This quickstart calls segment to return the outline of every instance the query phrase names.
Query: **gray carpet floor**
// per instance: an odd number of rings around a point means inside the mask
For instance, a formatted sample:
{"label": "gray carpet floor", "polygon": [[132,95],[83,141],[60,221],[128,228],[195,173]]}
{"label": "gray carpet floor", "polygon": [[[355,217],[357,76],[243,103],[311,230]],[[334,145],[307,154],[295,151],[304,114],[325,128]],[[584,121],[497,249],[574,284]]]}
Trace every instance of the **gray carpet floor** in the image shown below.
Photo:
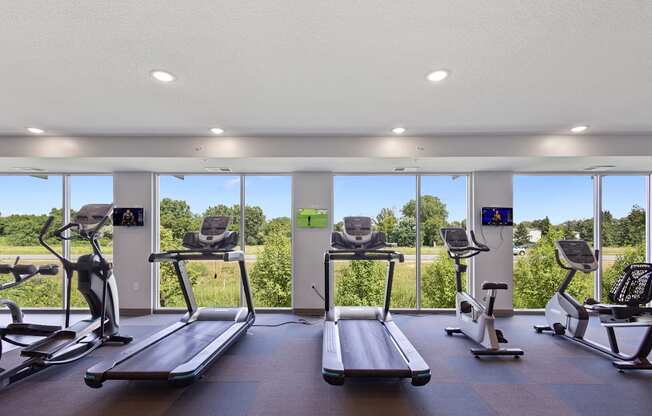
{"label": "gray carpet floor", "polygon": [[[387,380],[351,379],[342,387],[327,385],[320,375],[322,328],[319,318],[313,326],[287,325],[275,328],[254,327],[207,372],[202,380],[187,388],[170,388],[164,383],[109,381],[99,390],[87,388],[83,381],[84,371],[98,360],[119,353],[121,346],[104,347],[72,365],[50,368],[0,392],[0,415],[7,415],[292,415],[540,415],[652,415],[652,372],[617,373],[608,359],[562,339],[548,335],[535,335],[531,324],[543,322],[542,316],[521,315],[499,320],[498,327],[504,330],[510,346],[524,347],[526,354],[520,361],[509,358],[474,358],[467,350],[475,344],[462,337],[447,338],[442,328],[455,324],[453,315],[395,316],[395,320],[432,368],[432,381],[424,387],[413,387],[408,380]],[[173,314],[123,319],[123,332],[140,339],[177,319]],[[258,314],[257,323],[269,324],[298,318],[292,315],[276,314]],[[641,334],[637,329],[621,333],[624,350],[633,350]],[[5,353],[0,366],[8,366],[17,359],[18,350]],[[606,338],[598,325],[592,325],[589,335],[605,342]],[[0,321],[7,321],[7,315],[0,315]]]}

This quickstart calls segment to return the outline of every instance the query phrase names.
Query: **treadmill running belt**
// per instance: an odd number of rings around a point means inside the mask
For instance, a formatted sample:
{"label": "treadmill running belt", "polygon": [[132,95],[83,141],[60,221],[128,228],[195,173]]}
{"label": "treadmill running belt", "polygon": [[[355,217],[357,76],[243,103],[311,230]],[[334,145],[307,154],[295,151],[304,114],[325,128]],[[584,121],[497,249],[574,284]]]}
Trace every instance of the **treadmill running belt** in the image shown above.
{"label": "treadmill running belt", "polygon": [[352,376],[410,376],[410,370],[401,353],[396,346],[382,323],[376,320],[348,320],[342,319],[337,322],[341,346],[342,358],[345,374]]}
{"label": "treadmill running belt", "polygon": [[139,353],[114,367],[107,374],[129,378],[136,378],[139,373],[149,377],[156,376],[164,378],[179,365],[188,361],[194,357],[204,348],[235,323],[232,321],[195,321],[189,325],[183,327],[172,334],[143,350]]}

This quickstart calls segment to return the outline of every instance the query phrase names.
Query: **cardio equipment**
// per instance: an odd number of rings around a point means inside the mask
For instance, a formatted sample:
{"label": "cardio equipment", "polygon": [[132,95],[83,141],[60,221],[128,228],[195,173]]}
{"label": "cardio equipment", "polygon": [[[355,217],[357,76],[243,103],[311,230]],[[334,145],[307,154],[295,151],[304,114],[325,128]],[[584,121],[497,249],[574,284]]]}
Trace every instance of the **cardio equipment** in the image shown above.
{"label": "cardio equipment", "polygon": [[[210,216],[204,218],[199,233],[188,233],[184,236],[183,245],[187,250],[176,250],[151,254],[149,262],[171,262],[177,275],[188,311],[181,320],[122,352],[117,358],[99,363],[86,371],[85,382],[89,387],[100,388],[105,380],[167,380],[171,385],[184,386],[193,382],[254,324],[255,317],[254,308],[245,266],[244,252],[232,250],[238,243],[238,232],[227,231],[230,220],[228,216]],[[232,308],[198,308],[186,269],[186,261],[238,261],[246,307]]]}
{"label": "cardio equipment", "polygon": [[[613,365],[620,370],[652,370],[652,365],[647,358],[652,348],[652,308],[643,306],[652,301],[652,263],[633,263],[626,267],[609,292],[608,297],[613,304],[602,304],[590,298],[582,305],[566,291],[577,271],[588,273],[594,271],[599,267],[599,251],[593,252],[587,242],[582,240],[562,240],[556,242],[556,259],[560,267],[568,271],[561,285],[546,305],[545,314],[548,325],[534,325],[536,332],[552,331],[553,335],[558,335],[614,358]],[[644,336],[635,353],[630,355],[624,354],[620,351],[615,332],[615,328],[631,328],[642,327],[647,328]],[[597,313],[603,326],[607,332],[609,348],[584,337],[589,323],[589,312]]]}
{"label": "cardio equipment", "polygon": [[512,356],[516,358],[524,354],[523,350],[515,348],[501,348],[500,344],[509,342],[504,338],[502,331],[495,328],[494,307],[497,291],[509,289],[507,283],[483,282],[481,289],[487,291],[488,299],[487,307],[480,303],[468,293],[464,291],[462,283],[462,275],[467,271],[467,266],[461,263],[461,259],[467,259],[490,250],[487,246],[478,242],[473,231],[469,231],[473,245],[469,242],[465,228],[440,228],[440,234],[445,244],[449,255],[455,261],[456,279],[456,317],[459,322],[460,328],[445,328],[446,334],[450,336],[454,334],[462,334],[480,344],[482,348],[473,348],[469,351],[477,357],[482,356]]}
{"label": "cardio equipment", "polygon": [[[394,322],[389,311],[394,270],[396,262],[404,262],[404,255],[395,251],[382,250],[386,245],[384,233],[372,231],[371,217],[344,217],[344,232],[332,232],[332,249],[326,252],[324,257],[325,275],[325,315],[322,358],[322,374],[326,382],[335,385],[342,385],[347,377],[387,377],[412,378],[412,385],[419,386],[427,384],[431,377],[430,368]],[[388,268],[385,291],[384,307],[333,307],[330,292],[330,265],[332,261],[358,261],[361,260],[388,261]]]}
{"label": "cardio equipment", "polygon": [[[50,335],[62,327],[55,325],[46,325],[27,323],[23,321],[24,315],[21,309],[15,302],[5,298],[0,298],[0,306],[4,306],[8,308],[12,318],[12,322],[4,327],[0,327],[0,359],[2,356],[2,340],[22,348],[30,344],[23,342],[22,338],[20,340],[14,337],[43,337]],[[59,270],[57,265],[50,265],[38,266],[30,264],[18,264],[20,259],[18,256],[13,264],[0,264],[0,275],[7,274],[11,274],[14,280],[0,285],[0,291],[15,287],[27,281],[37,275],[57,275]],[[0,374],[4,371],[0,368]]]}
{"label": "cardio equipment", "polygon": [[[67,237],[67,231],[73,231],[80,239],[90,242],[93,253],[80,256],[76,262],[67,259],[50,247],[45,240],[54,219],[53,215],[48,218],[39,235],[39,243],[60,260],[63,266],[66,280],[65,325],[63,329],[52,331],[49,335],[45,334],[50,328],[44,328],[44,338],[26,346],[21,351],[21,356],[27,359],[15,367],[0,372],[0,387],[4,387],[49,366],[70,363],[86,356],[99,347],[109,342],[129,343],[133,338],[118,335],[119,323],[119,308],[116,281],[112,271],[112,265],[104,258],[98,241],[101,236],[101,230],[109,221],[113,204],[88,204],[81,208],[73,221],[54,231],[53,235],[62,240],[70,240],[75,237]],[[72,276],[77,273],[77,288],[88,304],[91,317],[70,325]],[[23,280],[35,270],[21,270],[14,267]],[[56,274],[51,265],[41,270],[47,274]]]}

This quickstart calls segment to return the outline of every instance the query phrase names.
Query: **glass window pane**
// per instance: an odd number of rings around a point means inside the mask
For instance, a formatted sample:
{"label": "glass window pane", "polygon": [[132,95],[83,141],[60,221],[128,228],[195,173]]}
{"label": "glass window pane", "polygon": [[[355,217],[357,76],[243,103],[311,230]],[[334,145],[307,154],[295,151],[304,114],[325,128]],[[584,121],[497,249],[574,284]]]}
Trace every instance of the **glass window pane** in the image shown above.
{"label": "glass window pane", "polygon": [[[593,178],[589,176],[552,176],[525,176],[515,175],[514,180],[514,212],[515,224],[513,228],[514,278],[514,307],[518,309],[529,308],[544,308],[548,300],[558,288],[566,273],[556,262],[554,253],[556,240],[565,239],[583,239],[593,246]],[[594,294],[594,274],[578,273],[567,291],[581,301]]]}
{"label": "glass window pane", "polygon": [[[160,250],[181,249],[184,233],[198,231],[202,218],[207,215],[227,215],[232,217],[230,230],[239,231],[240,177],[236,176],[185,175],[182,180],[174,176],[161,175],[160,180]],[[201,306],[237,306],[240,302],[240,280],[238,264],[234,262],[193,261],[187,263],[188,274],[193,286],[197,304]],[[185,307],[181,290],[171,263],[159,264],[160,270],[160,307]]]}
{"label": "glass window pane", "polygon": [[603,302],[610,302],[607,296],[611,287],[622,272],[625,266],[632,263],[645,261],[645,193],[645,176],[604,176],[602,184],[602,226],[601,230],[602,272],[601,297]]}
{"label": "glass window pane", "polygon": [[245,250],[252,291],[254,296],[254,306],[259,307],[292,307],[292,272],[291,239],[292,230],[291,221],[291,176],[246,176],[245,181]]}
{"label": "glass window pane", "polygon": [[[49,175],[42,178],[28,176],[0,176],[0,188],[7,197],[0,199],[0,263],[13,263],[19,255],[21,263],[38,265],[55,264],[61,266],[59,261],[38,243],[38,233],[49,215],[55,215],[56,219],[51,229],[62,226],[63,217],[62,204],[62,177]],[[63,307],[62,284],[62,271],[56,276],[36,276],[28,281],[12,289],[3,291],[0,295],[16,302],[22,307],[38,307],[59,308]],[[61,250],[62,246],[60,240],[53,238],[48,240],[56,250]],[[13,281],[11,276],[0,275],[1,282]]]}
{"label": "glass window pane", "polygon": [[[405,262],[396,265],[391,303],[392,308],[416,308],[416,263],[415,259],[416,229],[416,178],[412,176],[379,176],[375,175],[361,176],[335,176],[334,181],[334,213],[335,229],[342,229],[342,217],[359,215],[373,217],[376,229],[386,232],[389,243],[396,244],[395,250],[405,254]],[[357,262],[353,264],[345,262],[336,262],[334,268],[335,290],[335,303],[339,305],[382,305],[384,297],[386,264],[379,262]]]}
{"label": "glass window pane", "polygon": [[466,228],[467,202],[467,176],[422,176],[421,181],[421,225],[420,229],[422,238],[421,253],[421,282],[422,308],[455,308],[455,275],[454,262],[447,254],[440,237],[440,228],[446,226],[458,226]]}
{"label": "glass window pane", "polygon": [[[78,176],[74,176],[70,176],[69,181],[71,204],[70,218],[73,219],[76,214],[81,207],[87,204],[113,203],[113,177],[110,175],[82,175]],[[92,253],[92,249],[88,241],[77,238],[70,241],[70,248],[71,260],[76,261],[79,256]],[[106,226],[103,235],[99,242],[103,252],[108,261],[113,262],[113,252],[112,237],[113,231],[111,226]],[[87,304],[83,297],[77,290],[77,277],[72,278],[71,299],[71,306],[77,308],[88,308]]]}

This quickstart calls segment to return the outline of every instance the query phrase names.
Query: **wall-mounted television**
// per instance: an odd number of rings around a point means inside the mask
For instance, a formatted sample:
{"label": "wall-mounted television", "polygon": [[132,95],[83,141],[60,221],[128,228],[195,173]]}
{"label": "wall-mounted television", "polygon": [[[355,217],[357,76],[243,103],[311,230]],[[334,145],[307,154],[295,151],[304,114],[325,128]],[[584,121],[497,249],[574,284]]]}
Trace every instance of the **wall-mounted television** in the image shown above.
{"label": "wall-mounted television", "polygon": [[326,228],[328,225],[328,209],[300,208],[298,211],[296,219],[296,224],[298,228]]}
{"label": "wall-mounted television", "polygon": [[513,208],[509,207],[482,207],[482,225],[489,226],[513,226]]}
{"label": "wall-mounted television", "polygon": [[125,226],[129,227],[134,226],[144,226],[144,217],[143,208],[132,207],[134,208],[114,208],[112,220],[114,226]]}

